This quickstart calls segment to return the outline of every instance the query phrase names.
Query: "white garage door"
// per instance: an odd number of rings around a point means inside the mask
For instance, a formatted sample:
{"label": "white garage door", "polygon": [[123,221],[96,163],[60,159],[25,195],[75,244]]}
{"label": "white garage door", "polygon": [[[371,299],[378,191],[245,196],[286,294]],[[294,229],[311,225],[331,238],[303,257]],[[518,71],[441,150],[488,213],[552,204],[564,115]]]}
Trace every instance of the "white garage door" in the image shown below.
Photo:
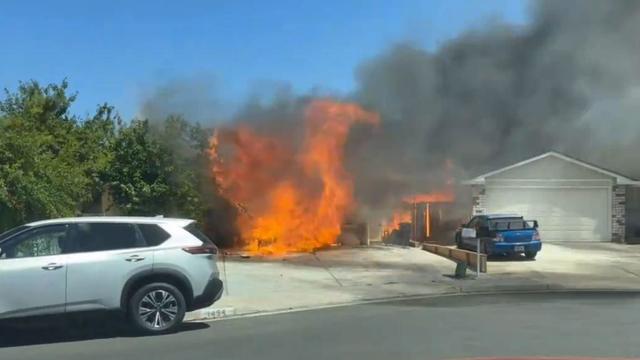
{"label": "white garage door", "polygon": [[568,188],[486,188],[486,213],[515,213],[523,215],[527,220],[538,220],[540,234],[543,241],[610,241],[609,216],[610,201],[608,188],[588,188],[584,189]]}

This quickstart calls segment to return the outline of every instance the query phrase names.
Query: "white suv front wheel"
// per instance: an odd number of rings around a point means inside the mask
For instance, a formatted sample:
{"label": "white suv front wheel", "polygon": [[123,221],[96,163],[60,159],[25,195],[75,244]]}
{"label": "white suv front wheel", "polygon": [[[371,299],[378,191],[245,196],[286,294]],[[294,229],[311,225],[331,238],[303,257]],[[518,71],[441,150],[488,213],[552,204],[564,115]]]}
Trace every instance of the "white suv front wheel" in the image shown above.
{"label": "white suv front wheel", "polygon": [[182,294],[177,288],[170,284],[164,283],[152,283],[139,288],[129,300],[128,308],[128,312],[130,320],[136,329],[148,334],[158,334],[171,332],[179,326],[184,318],[186,309],[186,303]]}

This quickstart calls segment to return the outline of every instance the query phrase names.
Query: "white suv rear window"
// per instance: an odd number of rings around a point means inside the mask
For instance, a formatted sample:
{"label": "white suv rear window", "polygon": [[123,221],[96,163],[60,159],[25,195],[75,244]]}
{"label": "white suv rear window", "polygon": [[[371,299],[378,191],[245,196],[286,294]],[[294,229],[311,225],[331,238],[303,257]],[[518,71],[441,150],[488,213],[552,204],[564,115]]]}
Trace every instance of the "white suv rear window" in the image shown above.
{"label": "white suv rear window", "polygon": [[145,241],[148,246],[156,246],[161,244],[169,238],[170,234],[168,233],[159,226],[155,224],[137,224],[137,225],[143,236]]}
{"label": "white suv rear window", "polygon": [[195,222],[194,222],[183,228],[203,242],[205,244],[213,244],[213,242],[200,230]]}

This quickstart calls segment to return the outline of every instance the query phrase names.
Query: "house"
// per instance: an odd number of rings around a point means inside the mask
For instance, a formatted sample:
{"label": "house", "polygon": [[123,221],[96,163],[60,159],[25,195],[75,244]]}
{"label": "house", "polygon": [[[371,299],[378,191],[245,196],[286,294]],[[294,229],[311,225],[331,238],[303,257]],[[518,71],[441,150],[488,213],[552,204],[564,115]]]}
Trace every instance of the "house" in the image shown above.
{"label": "house", "polygon": [[527,220],[538,220],[543,241],[599,241],[634,242],[640,235],[640,229],[637,225],[640,182],[627,176],[579,160],[557,152],[549,152],[539,156],[481,175],[463,183],[471,186],[473,199],[473,214],[504,213],[515,213],[523,215]]}

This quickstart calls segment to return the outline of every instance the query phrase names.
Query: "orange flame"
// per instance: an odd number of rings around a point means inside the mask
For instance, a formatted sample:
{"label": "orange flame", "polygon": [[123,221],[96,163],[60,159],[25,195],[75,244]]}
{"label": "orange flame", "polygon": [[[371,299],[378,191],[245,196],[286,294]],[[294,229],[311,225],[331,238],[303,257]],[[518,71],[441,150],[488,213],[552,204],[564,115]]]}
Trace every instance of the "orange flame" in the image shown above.
{"label": "orange flame", "polygon": [[410,210],[406,209],[401,209],[394,212],[387,222],[383,230],[383,235],[390,234],[394,230],[399,229],[401,223],[411,222],[412,218]]}
{"label": "orange flame", "polygon": [[[309,251],[335,243],[346,215],[353,210],[354,204],[352,179],[343,166],[343,150],[350,128],[357,122],[376,124],[380,121],[377,114],[365,111],[357,105],[326,100],[317,100],[310,103],[305,110],[304,134],[300,145],[296,146],[293,133],[275,137],[257,133],[251,128],[242,126],[217,132],[210,141],[210,154],[215,164],[213,171],[224,195],[238,205],[239,210],[247,215],[239,217],[238,224],[247,251],[256,254],[283,254],[288,252]],[[233,154],[229,160],[224,160],[219,147],[229,145]]]}
{"label": "orange flame", "polygon": [[[449,203],[455,201],[455,196],[453,188],[448,184],[444,190],[436,192],[417,194],[406,196],[403,199],[404,206],[400,209],[395,210],[387,222],[383,230],[383,234],[388,234],[395,229],[399,229],[399,224],[407,222],[412,222],[412,213],[409,209],[409,204],[422,203]],[[427,210],[425,217],[431,216]],[[425,220],[426,226],[429,226],[428,222]]]}

